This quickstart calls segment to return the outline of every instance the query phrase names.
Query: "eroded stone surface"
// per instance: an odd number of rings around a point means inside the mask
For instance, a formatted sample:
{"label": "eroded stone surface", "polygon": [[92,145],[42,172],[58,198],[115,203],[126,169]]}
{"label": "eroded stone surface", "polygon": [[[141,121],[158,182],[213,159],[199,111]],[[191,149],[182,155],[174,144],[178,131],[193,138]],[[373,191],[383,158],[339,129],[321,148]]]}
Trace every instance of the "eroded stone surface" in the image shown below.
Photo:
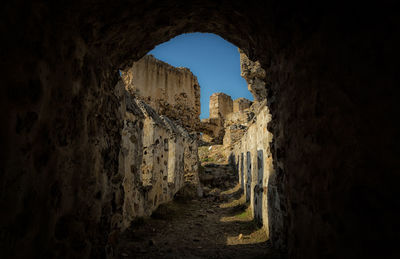
{"label": "eroded stone surface", "polygon": [[39,0],[34,2],[15,0],[3,5],[1,11],[2,20],[0,109],[2,126],[0,130],[1,152],[0,156],[1,208],[0,222],[2,258],[35,257],[104,258],[116,240],[111,228],[112,217],[118,213],[115,209],[111,179],[118,172],[122,130],[124,126],[123,114],[119,110],[120,99],[115,87],[119,78],[118,72],[142,57],[156,45],[182,33],[198,31],[215,33],[235,44],[252,60],[258,60],[266,73],[269,109],[272,117],[267,129],[274,135],[270,147],[273,159],[277,191],[283,199],[277,201],[288,213],[275,216],[284,218],[282,228],[273,244],[286,244],[290,258],[328,258],[399,257],[397,246],[399,207],[396,199],[399,195],[397,127],[398,109],[398,15],[395,0],[377,4],[334,1],[327,6],[324,1],[312,1],[307,4],[300,1],[226,1],[197,0],[191,1],[74,1],[52,2]]}
{"label": "eroded stone surface", "polygon": [[219,144],[223,142],[222,141],[224,134],[224,122],[225,121],[220,118],[207,118],[201,120],[200,132],[202,132],[201,140],[207,143]]}
{"label": "eroded stone surface", "polygon": [[210,114],[210,118],[220,118],[224,119],[227,115],[233,111],[233,102],[230,96],[226,94],[222,93],[215,93],[210,96],[209,109]]}
{"label": "eroded stone surface", "polygon": [[180,124],[191,131],[195,131],[199,128],[200,118],[200,88],[196,76],[193,75],[188,68],[177,68],[170,65],[155,58],[151,55],[146,55],[138,61],[133,63],[131,67],[121,72],[121,76],[126,86],[127,90],[137,97],[143,100],[155,110],[158,114],[166,116]]}
{"label": "eroded stone surface", "polygon": [[241,76],[247,81],[248,85],[248,89],[253,95],[255,101],[260,101],[264,100],[267,96],[266,81],[266,72],[261,66],[260,61],[254,61],[250,60],[248,56],[244,52],[239,49],[240,54]]}
{"label": "eroded stone surface", "polygon": [[[260,105],[261,109],[255,110],[255,116],[249,124],[241,139],[232,145],[231,162],[236,168],[239,175],[239,181],[248,199],[253,217],[260,223],[261,223],[268,234],[270,239],[277,243],[281,242],[279,236],[284,229],[285,220],[281,215],[286,215],[287,209],[281,206],[283,197],[280,196],[279,187],[276,179],[271,151],[271,146],[273,139],[272,133],[267,130],[267,126],[271,119],[271,115],[265,101]],[[285,246],[282,242],[279,246]]]}
{"label": "eroded stone surface", "polygon": [[[239,98],[237,103],[242,105],[237,107],[237,111],[235,111],[227,115],[224,122],[224,133],[223,144],[226,146],[230,146],[240,140],[243,135],[247,129],[249,125],[253,119],[255,114],[255,108],[254,110],[255,105],[249,106],[251,103],[250,101],[244,98]],[[234,103],[238,100],[235,100],[234,102]]]}
{"label": "eroded stone surface", "polygon": [[[194,165],[197,161],[197,155],[192,156],[188,148],[197,150],[196,139],[189,136],[189,134],[183,135],[172,122],[165,117],[160,117],[146,104],[141,101],[136,99],[129,105],[135,112],[128,112],[126,116],[125,125],[122,134],[122,151],[120,157],[120,174],[124,189],[123,195],[125,195],[124,202],[123,216],[124,223],[121,228],[124,229],[129,226],[130,222],[139,216],[149,216],[152,212],[160,204],[171,200],[176,192],[180,190],[185,183],[185,175],[191,173],[195,175],[197,168],[190,168],[190,159]],[[117,182],[114,184],[121,184],[121,182]]]}
{"label": "eroded stone surface", "polygon": [[215,93],[210,96],[209,109],[210,117],[206,119],[201,119],[201,132],[203,132],[202,140],[209,143],[216,144],[222,144],[225,131],[224,127],[225,119],[233,110],[233,102],[230,96],[223,93]]}
{"label": "eroded stone surface", "polygon": [[253,103],[249,100],[245,98],[238,98],[233,101],[233,111],[231,112],[236,113],[242,111],[244,111],[246,109],[250,108],[250,107],[252,104]]}

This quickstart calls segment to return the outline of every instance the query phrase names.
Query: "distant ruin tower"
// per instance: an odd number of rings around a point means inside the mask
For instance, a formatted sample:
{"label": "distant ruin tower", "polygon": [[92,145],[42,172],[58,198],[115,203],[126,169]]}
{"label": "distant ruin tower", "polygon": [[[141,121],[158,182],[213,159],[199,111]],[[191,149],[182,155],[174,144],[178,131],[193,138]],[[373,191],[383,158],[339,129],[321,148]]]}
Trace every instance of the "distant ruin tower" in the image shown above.
{"label": "distant ruin tower", "polygon": [[215,93],[210,96],[209,109],[210,114],[210,118],[220,118],[224,119],[229,113],[232,113],[233,109],[233,102],[230,96],[223,93]]}

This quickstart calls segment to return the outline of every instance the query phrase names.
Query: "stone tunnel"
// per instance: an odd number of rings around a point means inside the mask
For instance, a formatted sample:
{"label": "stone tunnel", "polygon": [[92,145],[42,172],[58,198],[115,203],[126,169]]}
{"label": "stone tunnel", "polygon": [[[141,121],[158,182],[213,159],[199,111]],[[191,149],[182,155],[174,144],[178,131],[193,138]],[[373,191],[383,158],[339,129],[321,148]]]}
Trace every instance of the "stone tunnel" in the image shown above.
{"label": "stone tunnel", "polygon": [[118,91],[119,72],[142,57],[155,46],[180,34],[190,32],[208,32],[217,34],[239,47],[251,60],[258,61],[265,72],[266,104],[271,116],[267,127],[273,138],[267,151],[246,153],[237,150],[240,171],[246,171],[251,161],[262,164],[260,157],[270,153],[275,173],[271,176],[274,208],[256,215],[270,218],[270,239],[273,246],[287,251],[289,258],[398,258],[399,252],[396,248],[399,230],[399,176],[397,135],[400,129],[394,124],[399,116],[397,92],[399,78],[396,69],[399,58],[399,20],[393,0],[374,3],[307,1],[235,1],[219,0],[103,1],[65,1],[57,2],[17,0],[3,5],[1,11],[1,118],[2,124],[0,137],[1,151],[0,181],[1,185],[0,254],[2,258],[105,258],[116,231],[112,223],[121,211],[119,198],[124,189],[114,181],[120,167],[121,133],[126,125],[120,111],[121,97]]}

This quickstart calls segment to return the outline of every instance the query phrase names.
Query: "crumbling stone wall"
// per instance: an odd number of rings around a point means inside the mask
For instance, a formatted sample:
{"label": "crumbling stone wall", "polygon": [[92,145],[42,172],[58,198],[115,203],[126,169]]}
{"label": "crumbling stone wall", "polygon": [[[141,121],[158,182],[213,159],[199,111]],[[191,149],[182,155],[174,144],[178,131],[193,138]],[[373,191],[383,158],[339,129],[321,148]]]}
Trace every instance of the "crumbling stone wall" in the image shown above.
{"label": "crumbling stone wall", "polygon": [[260,223],[266,231],[270,238],[277,246],[284,247],[285,244],[279,235],[286,229],[284,217],[286,214],[285,208],[281,205],[286,202],[280,193],[279,184],[276,179],[275,174],[271,150],[273,135],[267,129],[272,117],[267,106],[267,90],[265,82],[265,71],[258,62],[251,61],[240,49],[240,54],[241,74],[248,83],[248,88],[251,92],[255,101],[251,105],[249,101],[239,100],[236,106],[238,111],[229,114],[228,119],[225,123],[225,130],[224,145],[231,146],[232,152],[229,156],[237,158],[237,164],[246,164],[247,168],[238,167],[239,181],[244,190],[246,199],[249,203],[253,218]]}
{"label": "crumbling stone wall", "polygon": [[[252,214],[256,221],[262,224],[268,234],[270,239],[277,243],[281,242],[279,236],[281,232],[285,230],[285,222],[283,217],[286,213],[282,208],[280,204],[283,202],[279,192],[275,175],[271,150],[271,145],[273,140],[273,136],[271,132],[266,129],[271,120],[271,115],[265,101],[263,101],[263,105],[260,105],[260,109],[255,111],[256,115],[249,124],[242,137],[239,141],[233,144],[231,156],[237,158],[238,167],[239,181],[244,191],[247,201],[249,202]],[[278,244],[281,246],[285,244]]]}
{"label": "crumbling stone wall", "polygon": [[234,108],[233,112],[227,115],[224,122],[224,130],[223,145],[228,147],[240,140],[244,134],[254,117],[254,112],[256,105],[252,106],[252,102],[244,98],[239,98],[234,100],[233,104]]}
{"label": "crumbling stone wall", "polygon": [[237,113],[245,110],[246,109],[250,108],[250,107],[252,104],[253,103],[249,100],[245,98],[238,98],[233,101],[233,113]]}
{"label": "crumbling stone wall", "polygon": [[201,124],[200,129],[199,131],[203,133],[201,137],[201,140],[207,143],[214,144],[218,144],[222,143],[223,138],[224,134],[223,120],[220,119],[222,118],[207,118],[201,120]]}
{"label": "crumbling stone wall", "polygon": [[254,113],[250,108],[253,102],[244,98],[239,98],[233,101],[230,96],[223,93],[214,93],[210,98],[210,118],[201,120],[201,130],[203,133],[202,140],[212,144],[223,144],[224,146],[228,146],[239,140],[243,135],[249,122],[254,117]]}
{"label": "crumbling stone wall", "polygon": [[[116,191],[116,200],[123,202],[122,215],[115,214],[112,219],[112,226],[117,230],[125,230],[137,216],[148,216],[162,203],[172,200],[175,194],[186,185],[198,186],[198,167],[197,144],[195,136],[190,135],[187,131],[164,116],[159,116],[149,105],[126,92],[124,105],[126,110],[122,134],[122,144],[119,159],[119,173],[112,180],[112,184],[122,184],[123,188],[120,192]],[[118,201],[115,206],[121,206]]]}
{"label": "crumbling stone wall", "polygon": [[228,114],[232,112],[233,108],[233,102],[230,96],[223,93],[215,93],[210,96],[209,108],[210,118],[219,118],[224,119]]}
{"label": "crumbling stone wall", "polygon": [[116,213],[110,180],[118,171],[123,117],[119,110],[120,97],[116,93],[115,85],[119,79],[118,71],[142,57],[155,46],[185,32],[199,31],[216,33],[239,47],[253,61],[258,60],[266,73],[268,105],[272,118],[267,128],[274,136],[271,147],[278,192],[283,198],[280,205],[285,228],[279,234],[279,239],[272,241],[272,245],[284,243],[291,258],[332,258],[399,257],[397,246],[399,209],[398,128],[396,121],[399,109],[398,94],[399,18],[395,0],[377,3],[350,1],[331,1],[328,6],[324,1],[261,1],[195,0],[188,2],[174,0],[164,1],[98,1],[76,0],[58,2],[14,0],[2,6],[1,46],[0,129],[0,180],[1,188],[0,241],[2,258],[34,257],[43,258],[105,258],[105,247],[116,242],[111,232],[111,218]]}
{"label": "crumbling stone wall", "polygon": [[223,93],[215,93],[210,96],[209,109],[210,117],[206,119],[201,119],[201,132],[203,132],[202,140],[214,144],[222,144],[225,131],[224,127],[225,119],[233,110],[233,102],[230,96]]}
{"label": "crumbling stone wall", "polygon": [[248,57],[243,51],[239,49],[240,54],[241,76],[247,81],[248,85],[248,89],[253,95],[255,101],[260,101],[264,100],[267,96],[266,79],[266,72],[261,66],[260,61],[251,61]]}
{"label": "crumbling stone wall", "polygon": [[200,88],[196,76],[192,74],[188,68],[177,68],[155,58],[151,55],[146,55],[138,61],[133,63],[131,67],[121,71],[121,76],[128,90],[133,94],[144,101],[154,109],[158,114],[166,116],[180,124],[191,131],[197,131],[200,121]]}

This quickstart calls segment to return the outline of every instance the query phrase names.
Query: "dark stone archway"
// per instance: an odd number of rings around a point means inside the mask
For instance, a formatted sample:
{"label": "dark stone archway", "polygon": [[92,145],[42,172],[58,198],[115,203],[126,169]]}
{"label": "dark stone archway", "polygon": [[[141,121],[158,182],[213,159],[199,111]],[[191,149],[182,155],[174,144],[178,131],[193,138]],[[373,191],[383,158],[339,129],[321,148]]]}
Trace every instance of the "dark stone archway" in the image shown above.
{"label": "dark stone archway", "polygon": [[352,4],[287,1],[133,1],[75,1],[55,3],[15,1],[4,5],[1,11],[1,113],[1,214],[0,222],[1,252],[6,257],[102,257],[111,248],[117,234],[111,225],[113,215],[120,209],[117,195],[118,185],[111,181],[118,167],[121,121],[118,94],[114,93],[119,70],[142,56],[156,45],[182,33],[195,31],[216,33],[235,44],[255,60],[259,60],[267,73],[268,99],[273,119],[270,128],[275,140],[272,147],[276,173],[273,180],[277,182],[283,221],[278,226],[272,223],[271,236],[273,243],[287,249],[292,258],[336,258],[378,255],[382,257],[394,256],[393,244],[398,227],[397,216],[399,205],[393,198],[397,196],[398,148],[394,141],[399,129],[393,123],[399,116],[395,92],[399,82],[396,67],[399,42],[395,37],[399,23],[395,12],[394,1],[382,1],[379,6]]}

